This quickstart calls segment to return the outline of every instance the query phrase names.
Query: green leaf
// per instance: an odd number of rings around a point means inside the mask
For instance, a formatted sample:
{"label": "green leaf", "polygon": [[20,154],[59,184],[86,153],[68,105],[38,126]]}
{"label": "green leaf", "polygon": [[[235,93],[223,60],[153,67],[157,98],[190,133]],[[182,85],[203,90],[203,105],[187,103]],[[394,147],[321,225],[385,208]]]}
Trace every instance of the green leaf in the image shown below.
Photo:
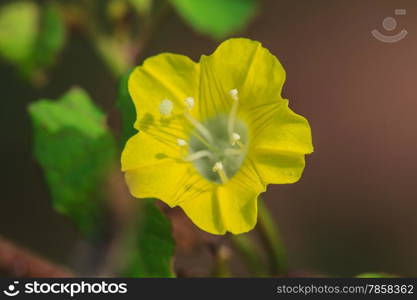
{"label": "green leaf", "polygon": [[121,113],[122,125],[122,131],[121,144],[123,148],[128,139],[132,136],[137,132],[134,128],[133,125],[136,119],[136,113],[134,105],[129,93],[128,88],[128,79],[131,72],[127,72],[120,80],[118,90],[118,95],[116,104]]}
{"label": "green leaf", "polygon": [[48,66],[54,62],[55,58],[60,51],[62,49],[66,39],[66,29],[62,19],[62,17],[56,7],[52,5],[48,5],[44,9],[41,22],[41,28],[34,51],[33,63],[38,67],[44,67]]}
{"label": "green leaf", "polygon": [[1,7],[0,12],[0,56],[17,66],[20,72],[27,77],[34,75],[34,71],[44,68],[50,65],[54,62],[55,58],[63,46],[66,38],[66,29],[61,16],[57,8],[51,4],[46,4],[42,10],[34,3],[27,1],[16,1]]}
{"label": "green leaf", "polygon": [[243,28],[249,21],[254,14],[257,6],[256,0],[181,0],[170,0],[178,12],[195,30],[205,34],[208,34],[217,39],[223,38]]}
{"label": "green leaf", "polygon": [[4,58],[15,64],[19,64],[26,63],[30,58],[34,47],[36,43],[39,26],[39,9],[33,2],[23,1],[16,1],[3,5],[0,9],[0,55]]}
{"label": "green leaf", "polygon": [[396,276],[388,274],[382,273],[362,273],[364,274],[357,275],[356,278],[395,278]]}
{"label": "green leaf", "polygon": [[30,105],[29,110],[34,130],[34,154],[44,171],[51,194],[54,208],[71,219],[85,235],[90,237],[98,231],[102,206],[104,185],[110,169],[113,165],[116,152],[115,142],[105,122],[105,116],[91,101],[88,95],[82,89],[73,89],[57,101],[45,100],[40,100]]}
{"label": "green leaf", "polygon": [[174,243],[171,232],[171,227],[170,223],[165,216],[155,204],[155,200],[151,199],[143,199],[139,215],[140,217],[137,226],[137,230],[132,237],[132,241],[134,246],[127,260],[127,268],[122,272],[121,276],[126,277],[174,277],[172,270],[172,259],[174,252]]}

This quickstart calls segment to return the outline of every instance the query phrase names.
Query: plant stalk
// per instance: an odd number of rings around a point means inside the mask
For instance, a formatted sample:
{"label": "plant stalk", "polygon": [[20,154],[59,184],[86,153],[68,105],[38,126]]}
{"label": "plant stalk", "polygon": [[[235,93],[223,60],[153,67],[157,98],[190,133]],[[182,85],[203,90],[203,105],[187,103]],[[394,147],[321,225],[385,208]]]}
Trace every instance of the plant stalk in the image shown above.
{"label": "plant stalk", "polygon": [[276,276],[284,276],[288,275],[288,271],[287,260],[285,250],[283,245],[278,227],[265,204],[264,200],[260,198],[259,201],[259,217],[258,226],[262,240],[264,244],[268,254],[270,265],[270,269],[271,275]]}
{"label": "plant stalk", "polygon": [[246,234],[239,235],[230,235],[231,240],[234,246],[242,257],[244,261],[247,268],[251,275],[258,277],[263,277],[267,276],[267,270],[265,262],[260,255],[259,250],[255,245],[253,240]]}

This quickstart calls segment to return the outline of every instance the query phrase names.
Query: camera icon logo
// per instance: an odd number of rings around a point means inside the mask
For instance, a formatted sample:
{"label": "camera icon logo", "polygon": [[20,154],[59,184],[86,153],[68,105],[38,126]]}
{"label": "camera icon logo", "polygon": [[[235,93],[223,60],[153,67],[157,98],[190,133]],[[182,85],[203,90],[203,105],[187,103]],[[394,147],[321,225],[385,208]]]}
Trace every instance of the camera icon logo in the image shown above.
{"label": "camera icon logo", "polygon": [[[370,33],[378,40],[385,43],[395,43],[400,41],[405,38],[408,34],[407,30],[403,29],[398,33],[394,35],[386,35],[382,33],[376,29],[375,29]],[[383,21],[382,23],[383,27],[387,32],[391,32],[395,30],[396,29],[398,24],[396,19],[392,17],[386,17]],[[407,14],[407,13],[406,9],[396,9],[395,11],[395,15],[399,16],[403,16]]]}
{"label": "camera icon logo", "polygon": [[6,296],[12,297],[17,296],[20,292],[16,287],[19,283],[19,281],[14,281],[14,283],[9,285],[7,289],[3,291]]}

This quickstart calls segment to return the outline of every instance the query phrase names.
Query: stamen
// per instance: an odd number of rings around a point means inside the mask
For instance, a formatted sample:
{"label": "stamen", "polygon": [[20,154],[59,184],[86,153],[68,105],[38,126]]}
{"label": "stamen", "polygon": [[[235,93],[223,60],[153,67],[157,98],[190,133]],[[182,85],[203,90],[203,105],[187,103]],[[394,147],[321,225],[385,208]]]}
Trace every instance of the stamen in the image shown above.
{"label": "stamen", "polygon": [[238,133],[234,132],[233,132],[231,136],[231,145],[233,146],[238,145],[242,150],[244,147],[244,146],[242,142],[240,141],[241,139],[240,135]]}
{"label": "stamen", "polygon": [[214,152],[217,151],[216,147],[212,145],[202,136],[201,136],[199,132],[194,132],[193,136],[201,142],[205,146],[210,150]]}
{"label": "stamen", "polygon": [[222,162],[216,162],[213,167],[212,170],[214,172],[218,173],[219,176],[223,184],[227,182],[228,180],[227,176],[224,170],[224,166],[223,166]]}
{"label": "stamen", "polygon": [[223,170],[224,168],[223,169],[223,164],[220,162],[216,162],[213,167],[213,169],[212,167],[213,172],[218,172],[219,170]]}
{"label": "stamen", "polygon": [[187,119],[203,136],[208,142],[208,143],[212,144],[213,142],[213,138],[209,130],[205,128],[202,124],[191,116],[188,112],[184,112],[184,115]]}
{"label": "stamen", "polygon": [[240,141],[241,138],[239,134],[235,132],[233,132],[231,136],[232,141],[232,145],[235,145],[236,143],[236,142]]}
{"label": "stamen", "polygon": [[229,93],[234,100],[237,101],[238,101],[238,91],[237,89],[233,89],[229,91]]}
{"label": "stamen", "polygon": [[187,145],[187,142],[185,140],[181,139],[177,139],[177,144],[182,147]]}
{"label": "stamen", "polygon": [[187,97],[185,100],[186,105],[189,110],[192,110],[195,104],[195,102],[194,98],[190,97]]}
{"label": "stamen", "polygon": [[165,99],[161,101],[159,108],[161,114],[165,116],[166,116],[170,115],[173,109],[173,104],[170,100],[166,99]]}
{"label": "stamen", "polygon": [[233,143],[233,138],[232,136],[234,132],[234,128],[236,119],[239,102],[238,95],[238,90],[236,89],[234,89],[229,92],[233,99],[234,100],[232,106],[228,121],[228,131],[230,139],[230,142]]}
{"label": "stamen", "polygon": [[212,153],[207,150],[203,150],[196,152],[190,155],[185,158],[186,161],[194,161],[200,159],[204,157],[211,157],[212,155]]}
{"label": "stamen", "polygon": [[[247,148],[248,134],[246,124],[237,119],[234,122],[234,129],[229,135],[228,128],[229,115],[219,114],[209,119],[197,124],[202,124],[204,129],[208,130],[213,139],[213,143],[209,143],[208,141],[196,127],[186,129],[191,133],[187,141],[187,147],[180,148],[184,152],[181,158],[192,162],[199,174],[209,181],[219,184],[226,184],[240,170],[247,152]],[[189,112],[184,106],[183,119],[187,115],[193,124],[198,121],[193,122]],[[188,128],[192,125],[186,124]],[[229,101],[233,101],[231,98]]]}

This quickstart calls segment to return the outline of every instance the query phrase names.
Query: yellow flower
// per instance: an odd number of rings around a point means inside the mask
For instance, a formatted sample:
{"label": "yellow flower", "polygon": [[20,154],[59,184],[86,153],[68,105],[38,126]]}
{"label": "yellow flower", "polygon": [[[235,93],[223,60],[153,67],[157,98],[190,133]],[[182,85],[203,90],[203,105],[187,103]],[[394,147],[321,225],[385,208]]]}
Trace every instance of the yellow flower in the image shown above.
{"label": "yellow flower", "polygon": [[284,184],[299,181],[305,165],[304,155],[313,152],[310,128],[306,119],[290,110],[287,100],[282,99],[281,92],[285,79],[285,72],[279,61],[258,42],[240,38],[224,41],[211,56],[202,56],[198,64],[185,56],[165,53],[148,59],[130,74],[128,87],[137,111],[137,118],[134,127],[140,131],[128,141],[122,154],[122,166],[131,194],[139,198],[159,198],[172,207],[179,205],[198,227],[213,234],[223,234],[228,231],[237,234],[249,231],[255,226],[257,218],[257,199],[260,193],[265,191],[267,184]]}

